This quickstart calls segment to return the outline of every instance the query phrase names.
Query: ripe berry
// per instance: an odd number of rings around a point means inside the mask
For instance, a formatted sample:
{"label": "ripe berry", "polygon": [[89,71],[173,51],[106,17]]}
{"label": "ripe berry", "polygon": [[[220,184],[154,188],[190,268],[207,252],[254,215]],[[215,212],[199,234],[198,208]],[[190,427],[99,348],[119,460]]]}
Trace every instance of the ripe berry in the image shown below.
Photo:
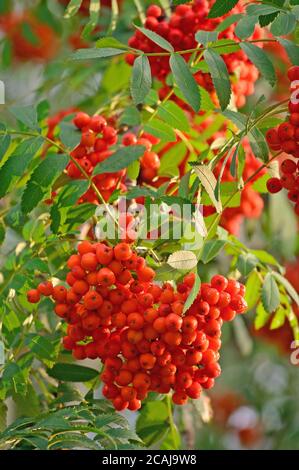
{"label": "ripe berry", "polygon": [[175,392],[172,396],[172,400],[174,404],[180,405],[184,405],[188,401],[188,397],[187,393],[186,393],[182,391],[177,391],[179,392]]}
{"label": "ripe berry", "polygon": [[113,248],[110,247],[104,244],[98,244],[96,248],[96,255],[99,263],[103,265],[108,265],[113,259]]}
{"label": "ripe berry", "polygon": [[[89,290],[89,286],[86,281],[81,280],[75,282],[72,287],[73,291],[77,294],[82,295],[86,294]],[[54,289],[55,291],[55,288]]]}
{"label": "ripe berry", "polygon": [[290,68],[289,67],[288,73],[288,77],[291,82],[297,80],[299,80],[299,66],[294,66]]}
{"label": "ripe berry", "polygon": [[219,291],[224,291],[226,288],[228,284],[228,280],[223,276],[220,275],[216,275],[212,277],[211,282],[212,287],[218,290]]}
{"label": "ripe berry", "polygon": [[293,174],[295,171],[296,173],[296,167],[297,169],[296,162],[293,160],[287,159],[283,161],[280,168],[284,174]]}
{"label": "ripe berry", "polygon": [[270,178],[267,182],[267,188],[270,193],[273,194],[280,192],[282,188],[282,186],[281,182],[279,178],[273,177],[274,178]]}
{"label": "ripe berry", "polygon": [[36,289],[32,289],[27,292],[27,298],[28,302],[33,303],[38,303],[40,300],[40,292]]}
{"label": "ripe berry", "polygon": [[114,273],[108,268],[104,268],[100,269],[97,275],[97,279],[98,283],[99,284],[103,286],[110,286],[114,284],[116,279]]}
{"label": "ripe berry", "polygon": [[138,270],[137,273],[138,279],[142,282],[150,282],[154,279],[155,275],[155,271],[151,268],[149,267],[145,267],[143,268]]}
{"label": "ripe berry", "polygon": [[103,304],[103,300],[100,294],[99,294],[95,291],[89,291],[84,297],[84,305],[87,310],[93,310],[97,309]]}
{"label": "ripe berry", "polygon": [[87,114],[83,112],[78,112],[74,119],[74,124],[80,129],[84,128],[85,127],[89,127],[91,120],[90,116]]}
{"label": "ripe berry", "polygon": [[53,292],[52,297],[53,295],[54,300],[61,302],[64,302],[66,298],[67,292],[66,288],[65,287],[61,285],[58,285],[53,288]]}
{"label": "ripe berry", "polygon": [[162,14],[162,9],[157,5],[150,5],[147,10],[146,15],[147,13],[147,17],[152,17],[159,18]]}
{"label": "ripe berry", "polygon": [[154,366],[156,361],[156,357],[152,354],[148,353],[144,354],[141,354],[140,359],[140,363],[143,369],[148,370],[152,369]]}
{"label": "ripe berry", "polygon": [[98,262],[96,254],[92,253],[85,253],[87,254],[83,254],[81,260],[81,264],[82,268],[90,271],[94,271],[97,267]]}
{"label": "ripe berry", "polygon": [[38,288],[39,293],[45,296],[51,296],[53,293],[53,285],[51,282],[47,281],[39,284],[37,290]]}

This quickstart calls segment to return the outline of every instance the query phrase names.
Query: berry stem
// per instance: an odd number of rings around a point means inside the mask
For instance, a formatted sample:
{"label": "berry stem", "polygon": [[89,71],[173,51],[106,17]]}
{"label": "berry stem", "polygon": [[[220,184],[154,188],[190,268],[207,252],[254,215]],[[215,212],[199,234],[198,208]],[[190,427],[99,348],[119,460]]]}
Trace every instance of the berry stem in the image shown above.
{"label": "berry stem", "polygon": [[[276,39],[266,38],[257,39],[246,41],[233,42],[225,44],[226,47],[234,47],[239,44],[244,43],[255,43],[266,42],[264,43],[273,42],[277,42]],[[203,52],[209,48],[202,46],[198,47],[198,46],[190,49],[175,51],[175,53],[180,55],[191,54],[195,52]],[[162,51],[164,52],[159,52],[143,53],[141,54],[151,57],[157,57],[170,56],[173,52]],[[140,55],[140,51],[131,47],[128,51],[123,51],[126,53],[130,53],[138,56]],[[223,45],[219,45],[215,44],[212,48],[213,49],[223,48]]]}
{"label": "berry stem", "polygon": [[173,415],[172,403],[171,394],[168,394],[166,397],[166,401],[167,405],[169,422],[170,430],[173,442],[173,445],[176,441],[176,427],[174,422]]}
{"label": "berry stem", "polygon": [[98,197],[99,201],[104,205],[107,212],[117,227],[119,228],[119,224],[110,209],[109,206],[104,199],[101,193],[97,187],[92,180],[90,176],[75,158],[72,156],[70,151],[66,147],[39,133],[24,131],[8,130],[0,131],[0,135],[6,134],[17,135],[24,135],[32,137],[43,137],[44,140],[52,146],[55,146],[59,150],[68,155],[70,159],[79,170],[85,177],[89,182],[90,185]]}

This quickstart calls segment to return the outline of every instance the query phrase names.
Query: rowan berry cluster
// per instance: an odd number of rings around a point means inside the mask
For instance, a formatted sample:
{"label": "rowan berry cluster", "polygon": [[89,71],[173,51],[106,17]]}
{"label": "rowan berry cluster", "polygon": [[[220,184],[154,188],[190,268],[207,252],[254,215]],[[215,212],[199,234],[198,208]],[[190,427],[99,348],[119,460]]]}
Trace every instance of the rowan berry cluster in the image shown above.
{"label": "rowan berry cluster", "polygon": [[[113,148],[118,141],[118,132],[114,123],[109,123],[102,115],[97,115],[91,116],[83,112],[77,112],[73,122],[82,135],[80,143],[71,153],[74,160],[69,163],[66,170],[69,177],[73,179],[84,179],[86,174],[91,176],[96,165],[101,162],[110,157],[114,152]],[[141,173],[143,180],[148,181],[155,177],[160,166],[160,160],[156,153],[152,152],[152,145],[159,143],[158,139],[148,134],[138,138],[134,133],[127,133],[122,136],[121,141],[123,146],[141,145],[145,148],[145,152],[140,159]],[[113,192],[117,189],[126,191],[126,174],[127,170],[124,169],[114,173],[105,173],[92,177],[93,182],[96,186],[105,200],[108,201]],[[48,137],[54,141],[55,135],[56,127],[64,117],[73,113],[73,110],[67,110],[59,113],[48,120]],[[85,202],[98,203],[98,198],[94,190],[91,188],[80,198],[79,202]]]}
{"label": "rowan berry cluster", "polygon": [[150,391],[165,394],[173,391],[172,399],[174,403],[181,405],[187,402],[188,398],[196,399],[200,396],[202,388],[207,389],[213,387],[215,378],[220,375],[219,357],[221,328],[224,321],[231,321],[238,314],[245,313],[247,306],[244,299],[245,287],[238,282],[216,274],[209,283],[202,284],[196,299],[192,306],[184,313],[184,304],[194,284],[195,276],[192,272],[175,289],[169,282],[161,286],[154,282],[155,271],[146,264],[145,260],[134,252],[129,244],[123,242],[111,247],[104,243],[90,243],[86,241],[79,244],[77,254],[72,254],[67,263],[70,270],[66,277],[67,288],[63,285],[53,286],[51,282],[41,283],[37,289],[30,290],[27,295],[29,302],[38,303],[42,295],[51,296],[55,302],[55,313],[68,323],[67,334],[63,339],[64,347],[72,352],[77,360],[100,358],[104,365],[101,377],[104,384],[103,395],[111,400],[116,410],[137,410]]}
{"label": "rowan berry cluster", "polygon": [[[52,59],[56,55],[59,44],[59,40],[56,33],[48,24],[41,22],[31,11],[25,11],[20,13],[12,12],[0,15],[0,31],[4,32],[11,44],[12,56],[19,61],[24,61],[31,60],[44,62]],[[26,28],[30,29],[36,41],[30,41],[25,34]]]}
{"label": "rowan berry cluster", "polygon": [[289,200],[295,203],[295,213],[299,216],[299,66],[292,66],[288,72],[288,77],[291,83],[291,96],[288,107],[289,109],[289,114],[286,121],[275,128],[268,130],[266,136],[267,141],[271,150],[276,151],[281,151],[291,156],[291,158],[287,158],[280,162],[280,177],[274,177],[269,179],[267,183],[268,191],[273,194],[279,192],[284,188],[288,191],[288,196]]}
{"label": "rowan berry cluster", "polygon": [[[227,15],[216,19],[209,19],[208,14],[215,0],[195,0],[189,4],[178,5],[172,13],[169,19],[167,19],[162,9],[157,5],[152,5],[148,8],[144,27],[155,32],[169,41],[176,51],[194,49],[197,45],[195,38],[195,33],[200,30],[213,31]],[[233,76],[238,75],[237,80],[233,81],[232,85],[237,107],[244,106],[246,97],[254,92],[254,84],[258,77],[258,71],[245,54],[241,51],[237,51],[229,54],[225,54],[224,58],[229,72]],[[163,51],[160,47],[149,39],[141,32],[137,30],[133,36],[129,39],[129,46],[136,49],[149,53]],[[149,56],[151,66],[152,74],[165,84],[166,78],[170,70],[169,63],[169,57],[165,56]],[[212,93],[214,89],[210,75],[208,73],[198,72],[195,77],[199,85],[203,86],[207,90]],[[239,40],[235,34],[235,24],[231,24],[225,31],[220,33],[219,39],[228,39]],[[240,1],[237,6],[228,15],[238,14],[244,12],[244,7]],[[135,62],[136,56],[132,54],[128,54],[126,60],[131,65]],[[261,29],[256,27],[253,38],[257,39],[261,37]],[[191,54],[184,54],[184,58],[189,61]]]}

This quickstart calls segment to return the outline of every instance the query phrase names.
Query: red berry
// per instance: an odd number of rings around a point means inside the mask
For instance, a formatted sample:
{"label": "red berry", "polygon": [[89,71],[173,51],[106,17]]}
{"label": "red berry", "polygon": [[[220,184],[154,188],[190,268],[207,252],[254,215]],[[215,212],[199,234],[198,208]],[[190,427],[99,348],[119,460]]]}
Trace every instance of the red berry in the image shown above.
{"label": "red berry", "polygon": [[27,298],[28,302],[33,303],[38,303],[40,300],[40,292],[36,289],[32,289],[27,292]]}

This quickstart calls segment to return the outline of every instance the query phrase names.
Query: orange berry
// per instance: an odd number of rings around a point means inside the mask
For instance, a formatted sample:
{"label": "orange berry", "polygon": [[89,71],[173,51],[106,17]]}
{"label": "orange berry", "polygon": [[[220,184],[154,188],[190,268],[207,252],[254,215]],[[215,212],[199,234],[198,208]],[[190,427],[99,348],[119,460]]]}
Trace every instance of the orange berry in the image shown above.
{"label": "orange berry", "polygon": [[86,309],[91,310],[97,309],[103,304],[103,300],[100,294],[99,294],[95,291],[89,291],[84,297],[84,307],[85,305]]}
{"label": "orange berry", "polygon": [[53,296],[54,300],[58,301],[59,302],[63,302],[66,300],[67,292],[66,288],[65,287],[61,285],[58,285],[53,288]]}
{"label": "orange berry", "polygon": [[146,266],[146,267],[143,268],[137,271],[137,275],[139,280],[142,282],[151,282],[155,277],[155,271],[151,268]]}
{"label": "orange berry", "polygon": [[37,290],[38,288],[39,293],[45,296],[51,296],[53,293],[53,285],[51,282],[47,281],[44,282],[39,284]]}
{"label": "orange berry", "polygon": [[126,261],[130,259],[133,253],[130,247],[127,243],[122,242],[122,243],[117,244],[114,248],[114,255],[117,260],[122,261]]}
{"label": "orange berry", "polygon": [[[80,295],[84,295],[88,292],[89,288],[89,286],[87,282],[83,280],[78,280],[73,284],[72,288],[74,292]],[[55,291],[55,288],[54,289]]]}
{"label": "orange berry", "polygon": [[81,260],[81,264],[82,268],[89,271],[93,271],[96,270],[98,263],[97,257],[95,253],[85,253],[87,254],[83,254]]}
{"label": "orange berry", "polygon": [[101,268],[103,269],[100,269],[97,275],[98,284],[106,286],[110,286],[114,284],[116,279],[114,274],[110,269],[106,268]]}
{"label": "orange berry", "polygon": [[28,302],[33,303],[38,303],[40,300],[40,292],[36,289],[32,289],[27,292],[27,298]]}

